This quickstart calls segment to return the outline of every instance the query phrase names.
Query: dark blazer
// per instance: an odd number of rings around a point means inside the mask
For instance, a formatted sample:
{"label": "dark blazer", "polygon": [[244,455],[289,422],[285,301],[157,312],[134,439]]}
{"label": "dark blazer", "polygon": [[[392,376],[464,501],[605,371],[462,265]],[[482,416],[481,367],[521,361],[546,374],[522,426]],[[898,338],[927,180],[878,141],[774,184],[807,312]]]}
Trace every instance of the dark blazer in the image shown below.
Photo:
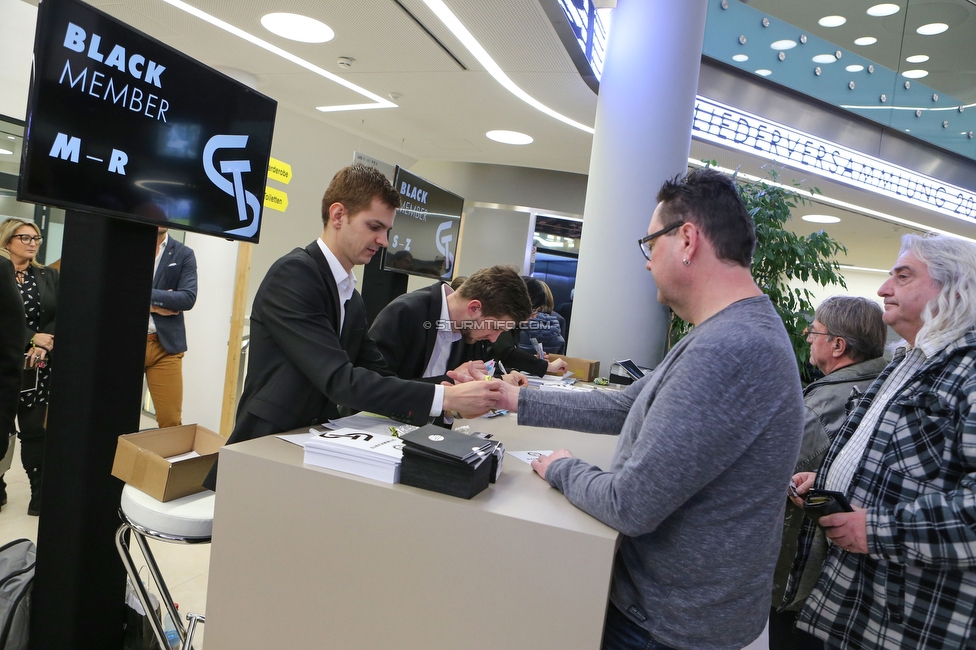
{"label": "dark blazer", "polygon": [[168,353],[176,354],[187,350],[184,316],[183,312],[192,308],[195,303],[197,291],[197,267],[194,253],[190,248],[170,237],[163,252],[154,276],[151,300],[152,305],[180,313],[173,316],[152,314],[159,342]]}
{"label": "dark blazer", "polygon": [[340,312],[338,290],[328,262],[314,241],[304,249],[296,249],[273,264],[256,293],[250,320],[250,346],[247,379],[238,412],[238,423],[228,442],[232,443],[253,438],[256,431],[268,431],[254,425],[254,417],[270,424],[279,432],[318,423],[339,416],[336,405],[379,413],[417,425],[427,424],[435,388],[428,384],[404,381],[389,374],[377,346],[368,338],[364,305],[359,293],[355,291],[346,306],[344,326],[338,336]]}
{"label": "dark blazer", "polygon": [[[443,301],[441,287],[446,283],[438,282],[430,286],[399,296],[378,314],[370,329],[370,338],[375,342],[389,369],[402,379],[416,379],[426,382],[437,383],[450,380],[446,374],[428,378],[421,378],[434,351]],[[453,343],[446,369],[451,370],[470,359],[486,361],[493,358],[491,346],[486,342],[465,343],[462,339]]]}
{"label": "dark blazer", "polygon": [[544,359],[540,359],[533,354],[518,348],[519,332],[515,330],[511,330],[500,335],[493,344],[493,351],[496,359],[500,360],[507,370],[517,370],[538,376],[544,376],[548,369],[548,362]]}
{"label": "dark blazer", "polygon": [[15,280],[13,263],[5,257],[0,256],[0,457],[5,452],[7,443],[7,434],[14,430],[14,421],[20,401],[20,393],[24,363],[25,339],[27,330],[25,320],[23,301]]}
{"label": "dark blazer", "polygon": [[[38,287],[38,293],[40,304],[40,310],[36,330],[27,329],[24,341],[24,349],[30,346],[30,341],[34,334],[38,332],[55,335],[56,314],[58,295],[59,274],[57,270],[47,267],[32,267]],[[21,312],[23,312],[23,302],[21,301]]]}

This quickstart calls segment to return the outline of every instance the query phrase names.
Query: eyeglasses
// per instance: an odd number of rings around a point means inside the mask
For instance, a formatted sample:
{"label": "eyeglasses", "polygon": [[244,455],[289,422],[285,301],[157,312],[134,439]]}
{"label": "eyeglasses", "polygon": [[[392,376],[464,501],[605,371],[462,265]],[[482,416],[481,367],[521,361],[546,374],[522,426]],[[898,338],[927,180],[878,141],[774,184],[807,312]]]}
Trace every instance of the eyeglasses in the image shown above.
{"label": "eyeglasses", "polygon": [[11,239],[17,239],[24,245],[28,245],[33,242],[38,245],[43,241],[43,237],[39,236],[33,236],[26,234],[16,234],[11,237]]}
{"label": "eyeglasses", "polygon": [[638,243],[643,254],[648,261],[651,261],[652,247],[650,244],[656,239],[679,227],[683,226],[686,222],[680,221],[665,228],[639,239]]}
{"label": "eyeglasses", "polygon": [[834,337],[837,335],[827,332],[818,332],[811,330],[809,326],[802,331],[802,336],[806,337],[810,335],[822,335],[830,337]]}

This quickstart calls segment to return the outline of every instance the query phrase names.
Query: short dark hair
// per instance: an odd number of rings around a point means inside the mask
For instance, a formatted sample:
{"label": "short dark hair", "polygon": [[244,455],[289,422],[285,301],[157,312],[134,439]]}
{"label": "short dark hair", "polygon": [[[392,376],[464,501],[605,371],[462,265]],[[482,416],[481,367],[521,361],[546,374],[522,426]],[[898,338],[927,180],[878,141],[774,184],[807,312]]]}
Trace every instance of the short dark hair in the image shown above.
{"label": "short dark hair", "polygon": [[666,227],[682,221],[694,223],[712,245],[719,259],[730,261],[747,268],[751,266],[756,243],[755,225],[740,195],[734,180],[729,176],[716,170],[706,168],[693,170],[682,179],[677,177],[664,183],[656,196],[660,206],[661,227]]}
{"label": "short dark hair", "polygon": [[554,307],[551,291],[546,283],[531,276],[522,276],[526,285],[532,308],[534,310],[547,313],[551,313]]}
{"label": "short dark hair", "polygon": [[449,283],[452,289],[456,290],[467,280],[467,276],[457,276]]}
{"label": "short dark hair", "polygon": [[328,225],[330,205],[340,202],[351,216],[363,210],[368,209],[374,199],[379,199],[385,204],[393,208],[399,208],[401,204],[400,195],[385,176],[375,168],[361,164],[355,164],[341,169],[335,174],[323,196],[321,212],[324,225]]}
{"label": "short dark hair", "polygon": [[516,270],[508,266],[497,265],[479,270],[468,277],[456,292],[460,297],[467,300],[479,300],[482,305],[482,316],[495,318],[508,317],[517,322],[526,321],[531,315],[532,307],[525,284]]}
{"label": "short dark hair", "polygon": [[814,319],[822,323],[829,334],[843,339],[847,346],[847,354],[855,363],[883,356],[887,332],[887,328],[883,321],[883,309],[875,302],[864,297],[848,296],[833,296],[823,301],[815,311]]}

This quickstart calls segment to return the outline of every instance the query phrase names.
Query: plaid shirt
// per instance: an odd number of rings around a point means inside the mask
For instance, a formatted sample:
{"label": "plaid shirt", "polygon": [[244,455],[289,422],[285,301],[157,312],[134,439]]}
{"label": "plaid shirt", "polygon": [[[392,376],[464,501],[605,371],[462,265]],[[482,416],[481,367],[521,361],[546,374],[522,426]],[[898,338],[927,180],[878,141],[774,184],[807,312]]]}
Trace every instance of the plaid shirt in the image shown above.
{"label": "plaid shirt", "polygon": [[[976,648],[976,634],[973,629],[976,612],[976,330],[972,330],[927,360],[889,401],[875,426],[847,494],[852,504],[866,508],[867,554],[852,554],[832,545],[816,586],[800,614],[797,627],[845,648]],[[896,357],[874,382],[832,444],[816,482],[821,488],[830,466],[845,443],[850,439],[884,382],[904,357]],[[810,547],[814,525],[806,521],[787,591],[794,589]]]}

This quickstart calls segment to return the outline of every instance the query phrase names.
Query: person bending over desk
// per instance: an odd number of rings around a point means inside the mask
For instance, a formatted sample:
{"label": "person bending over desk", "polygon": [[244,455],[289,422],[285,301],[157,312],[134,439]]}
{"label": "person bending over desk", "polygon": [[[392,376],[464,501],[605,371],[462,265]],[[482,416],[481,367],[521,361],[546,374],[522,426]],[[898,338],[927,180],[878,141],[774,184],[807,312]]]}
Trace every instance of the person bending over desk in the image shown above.
{"label": "person bending over desk", "polygon": [[[402,379],[421,379],[439,383],[448,379],[447,370],[464,370],[458,367],[470,361],[487,361],[493,358],[492,343],[504,332],[530,317],[531,307],[525,285],[515,269],[503,266],[494,266],[475,272],[455,292],[448,284],[440,282],[398,297],[378,314],[370,330],[370,338],[374,340],[389,369]],[[512,379],[518,384],[519,376]]]}
{"label": "person bending over desk", "polygon": [[[273,264],[256,293],[252,309],[248,371],[234,429],[228,444],[315,424],[339,416],[337,405],[376,413],[421,426],[445,410],[477,415],[493,408],[501,382],[476,382],[447,386],[403,380],[390,374],[374,342],[368,337],[364,303],[355,288],[354,265],[367,263],[380,248],[387,246],[387,235],[401,201],[397,192],[380,172],[361,164],[340,169],[329,185],[322,200],[323,231],[321,237],[304,248],[295,249]],[[217,465],[203,484],[210,489],[216,489]]]}

